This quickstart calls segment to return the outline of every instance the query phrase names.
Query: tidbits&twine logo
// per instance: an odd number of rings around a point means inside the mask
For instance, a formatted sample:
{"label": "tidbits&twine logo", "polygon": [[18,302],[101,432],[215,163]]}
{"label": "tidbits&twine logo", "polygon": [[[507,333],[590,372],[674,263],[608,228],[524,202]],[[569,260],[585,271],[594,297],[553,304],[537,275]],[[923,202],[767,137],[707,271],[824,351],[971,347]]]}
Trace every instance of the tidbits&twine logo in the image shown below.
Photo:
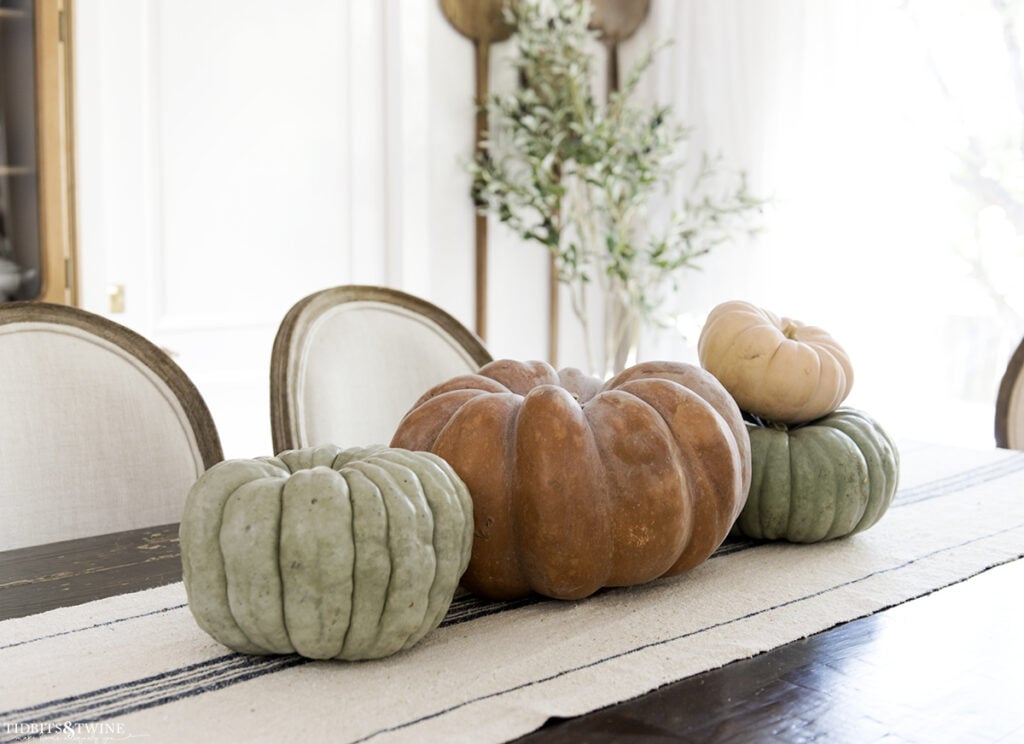
{"label": "tidbits&twine logo", "polygon": [[43,721],[41,722],[25,722],[11,723],[5,722],[1,725],[5,740],[12,736],[16,739],[45,736],[58,736],[83,742],[116,742],[146,735],[131,734],[124,723],[116,722],[92,722],[80,723],[69,721]]}

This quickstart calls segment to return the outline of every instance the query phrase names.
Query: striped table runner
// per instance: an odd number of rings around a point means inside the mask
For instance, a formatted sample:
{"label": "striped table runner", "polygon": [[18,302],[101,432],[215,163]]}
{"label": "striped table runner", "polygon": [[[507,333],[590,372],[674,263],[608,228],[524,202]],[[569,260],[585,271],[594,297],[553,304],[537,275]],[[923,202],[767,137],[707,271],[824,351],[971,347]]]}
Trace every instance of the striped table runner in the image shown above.
{"label": "striped table runner", "polygon": [[480,742],[508,740],[539,727],[550,716],[575,716],[646,692],[661,685],[743,658],[924,594],[1024,555],[1024,453],[903,445],[902,487],[890,512],[870,531],[848,539],[808,546],[728,541],[710,560],[687,575],[632,588],[609,590],[577,603],[532,599],[503,604],[466,597],[457,598],[442,626],[409,651],[373,663],[315,662],[296,657],[249,657],[231,652],[207,637],[191,620],[181,583],[0,623],[0,743],[39,736],[110,741],[143,737],[149,741],[306,741],[369,742],[415,741]]}

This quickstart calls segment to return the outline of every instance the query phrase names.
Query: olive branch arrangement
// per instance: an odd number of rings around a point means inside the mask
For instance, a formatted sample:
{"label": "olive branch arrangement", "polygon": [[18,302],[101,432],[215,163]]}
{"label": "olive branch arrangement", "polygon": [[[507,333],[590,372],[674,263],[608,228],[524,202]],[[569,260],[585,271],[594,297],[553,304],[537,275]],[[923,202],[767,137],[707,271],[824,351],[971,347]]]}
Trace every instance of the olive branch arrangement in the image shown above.
{"label": "olive branch arrangement", "polygon": [[[674,120],[669,106],[644,107],[633,101],[638,86],[659,48],[652,49],[631,69],[620,91],[611,91],[605,104],[598,101],[592,90],[597,32],[589,29],[592,10],[589,0],[519,0],[504,9],[517,47],[516,67],[521,85],[511,93],[493,96],[487,101],[488,131],[470,168],[473,179],[472,196],[477,209],[498,219],[525,240],[542,244],[554,257],[559,280],[569,288],[573,312],[582,325],[588,358],[593,369],[609,367],[608,350],[620,348],[628,335],[639,333],[639,324],[656,322],[668,292],[677,288],[679,274],[717,246],[752,228],[752,218],[764,203],[748,191],[745,174],[726,171],[719,157],[703,156],[684,197],[661,227],[651,225],[651,202],[657,195],[667,199],[687,162],[678,153],[689,132]],[[589,335],[587,287],[597,283],[605,302],[605,360],[595,365]]]}

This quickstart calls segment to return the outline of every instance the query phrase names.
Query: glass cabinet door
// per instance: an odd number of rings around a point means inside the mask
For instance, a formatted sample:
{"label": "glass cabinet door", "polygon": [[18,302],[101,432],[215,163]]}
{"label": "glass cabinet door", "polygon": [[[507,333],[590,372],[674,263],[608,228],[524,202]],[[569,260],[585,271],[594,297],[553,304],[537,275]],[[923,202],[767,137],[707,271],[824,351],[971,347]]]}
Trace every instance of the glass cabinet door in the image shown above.
{"label": "glass cabinet door", "polygon": [[0,301],[40,299],[57,302],[71,302],[71,218],[69,184],[68,130],[67,51],[64,41],[67,31],[63,3],[56,0],[0,0]]}

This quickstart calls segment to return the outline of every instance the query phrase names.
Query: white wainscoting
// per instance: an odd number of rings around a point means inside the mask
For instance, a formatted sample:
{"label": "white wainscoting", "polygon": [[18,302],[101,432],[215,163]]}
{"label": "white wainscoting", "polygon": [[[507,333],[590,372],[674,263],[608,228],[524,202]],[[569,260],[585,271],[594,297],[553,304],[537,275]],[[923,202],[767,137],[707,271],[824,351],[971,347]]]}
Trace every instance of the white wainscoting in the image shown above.
{"label": "white wainscoting", "polygon": [[[210,404],[229,458],[270,453],[268,373],[271,344],[280,319],[295,300],[324,287],[348,283],[382,284],[410,291],[443,306],[470,327],[473,321],[473,216],[464,164],[473,150],[473,47],[448,24],[437,3],[418,0],[375,2],[232,0],[78,0],[76,7],[76,61],[80,286],[83,306],[130,326],[173,352]],[[489,345],[495,355],[542,358],[546,348],[546,263],[541,251],[498,239],[492,251]],[[115,284],[125,287],[125,311],[112,315],[108,293]]]}

